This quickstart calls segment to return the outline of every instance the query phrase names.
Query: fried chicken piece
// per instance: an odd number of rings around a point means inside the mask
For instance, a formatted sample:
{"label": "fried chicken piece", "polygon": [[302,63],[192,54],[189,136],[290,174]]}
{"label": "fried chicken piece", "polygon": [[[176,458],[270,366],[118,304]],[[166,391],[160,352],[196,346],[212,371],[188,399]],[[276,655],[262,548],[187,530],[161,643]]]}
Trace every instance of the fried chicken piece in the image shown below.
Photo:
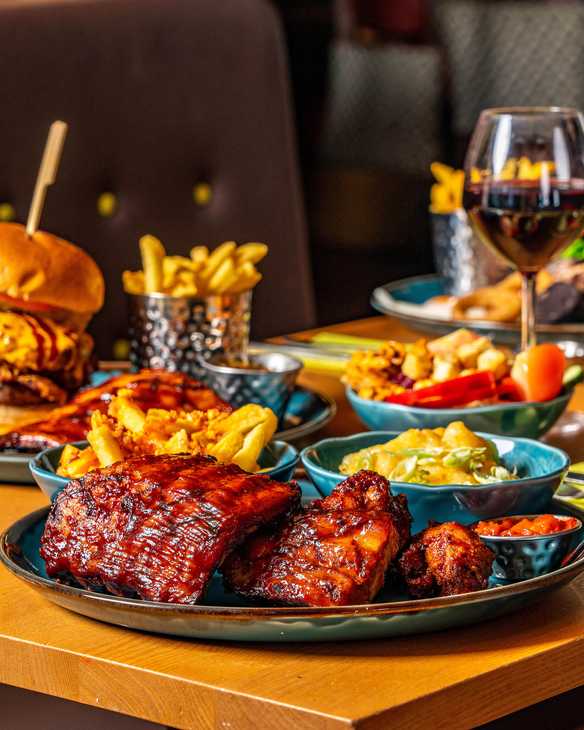
{"label": "fried chicken piece", "polygon": [[387,479],[371,471],[360,471],[337,486],[327,498],[315,502],[279,525],[271,526],[251,538],[225,562],[222,571],[228,586],[244,596],[287,604],[311,606],[336,606],[371,602],[383,585],[387,568],[409,537],[411,518],[404,495],[392,497]]}
{"label": "fried chicken piece", "polygon": [[219,465],[209,456],[138,456],[90,473],[82,479],[69,482],[50,509],[41,543],[41,552],[49,576],[86,586],[104,588],[115,594],[140,597],[148,600],[189,604],[199,601],[212,574],[234,547],[261,526],[284,515],[299,504],[300,492],[298,485],[277,482],[264,475],[246,473],[236,465]]}
{"label": "fried chicken piece", "polygon": [[66,405],[55,409],[47,419],[25,425],[0,437],[0,448],[24,451],[37,451],[69,442],[84,440],[90,428],[90,416],[93,411],[106,412],[110,401],[121,389],[130,389],[133,399],[142,409],[157,408],[168,410],[207,410],[214,408],[230,412],[230,406],[222,400],[209,388],[197,380],[183,373],[144,369],[134,373],[127,373],[112,377],[99,386],[87,388],[81,391]]}
{"label": "fried chicken piece", "polygon": [[417,598],[452,595],[475,591],[487,588],[489,577],[491,573],[494,554],[480,539],[474,531],[455,522],[446,522],[433,524],[413,537],[411,543],[398,560],[398,570],[405,582],[409,593]]}

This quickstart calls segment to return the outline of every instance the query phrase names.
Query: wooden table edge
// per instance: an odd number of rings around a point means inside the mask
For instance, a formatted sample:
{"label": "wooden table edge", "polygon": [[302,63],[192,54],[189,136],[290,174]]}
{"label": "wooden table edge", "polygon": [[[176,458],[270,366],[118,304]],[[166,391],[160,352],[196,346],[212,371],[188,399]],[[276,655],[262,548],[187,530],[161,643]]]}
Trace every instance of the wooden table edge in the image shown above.
{"label": "wooden table edge", "polygon": [[[421,726],[431,718],[433,727],[451,730],[483,724],[570,690],[584,684],[584,637],[508,663],[505,667],[494,669],[385,710],[359,717],[345,717],[235,690],[214,687],[207,683],[61,648],[44,645],[0,634],[0,683],[34,691],[185,730],[202,727],[230,726],[240,728],[257,727],[260,720],[265,727],[280,727],[284,720],[300,730],[354,728],[373,730],[390,727],[395,730]],[[22,681],[21,672],[10,671],[12,666],[21,666],[23,662],[42,670],[42,676],[30,675],[31,681]],[[75,676],[82,681],[84,671],[91,675],[91,680],[68,686],[59,678]],[[558,673],[545,672],[551,662],[569,667],[569,671]],[[524,677],[521,694],[507,692],[511,684],[517,686],[518,672]],[[110,691],[119,683],[124,689],[123,694]],[[454,706],[458,709],[456,718],[446,711]]]}
{"label": "wooden table edge", "polygon": [[[207,727],[253,728],[259,720],[267,727],[280,727],[283,721],[294,722],[294,727],[302,730],[347,728],[355,725],[352,718],[338,716],[268,698],[261,698],[249,693],[216,687],[208,683],[95,656],[12,637],[0,633],[0,683],[119,713],[184,730]],[[43,672],[43,677],[30,675],[32,682],[23,681],[20,671],[11,671],[10,666],[18,666],[23,661],[37,665]],[[91,673],[92,681],[87,684],[87,690],[80,689],[84,683],[77,683],[77,692],[57,678],[74,676],[85,670]],[[96,668],[103,670],[101,677],[104,685],[105,702],[100,699],[100,682],[96,680]],[[124,696],[112,693],[111,688],[119,683],[124,689]],[[56,678],[60,685],[49,684],[52,678]],[[151,703],[145,703],[145,694],[151,698]],[[228,697],[229,705],[220,704]],[[42,655],[42,665],[38,661],[38,654]],[[129,678],[136,680],[129,686]],[[128,703],[128,692],[133,696]],[[158,704],[155,698],[163,698]],[[120,702],[113,701],[115,695]],[[181,704],[183,709],[176,713]],[[250,721],[246,724],[247,715]]]}
{"label": "wooden table edge", "polygon": [[[537,654],[510,662],[506,665],[458,682],[424,696],[422,700],[415,699],[354,721],[352,725],[360,730],[379,730],[390,727],[394,730],[409,730],[413,727],[424,727],[432,717],[432,727],[437,730],[473,727],[487,723],[576,688],[584,684],[584,636],[576,641],[566,641],[562,646],[542,650]],[[572,661],[569,672],[555,676],[545,672],[551,662],[565,662],[569,656]],[[520,696],[507,691],[511,682],[517,684],[517,671],[525,676],[523,687],[529,690]],[[468,696],[470,702],[461,701],[461,692]],[[456,708],[457,717],[444,712]],[[493,699],[495,693],[497,698],[495,710]]]}

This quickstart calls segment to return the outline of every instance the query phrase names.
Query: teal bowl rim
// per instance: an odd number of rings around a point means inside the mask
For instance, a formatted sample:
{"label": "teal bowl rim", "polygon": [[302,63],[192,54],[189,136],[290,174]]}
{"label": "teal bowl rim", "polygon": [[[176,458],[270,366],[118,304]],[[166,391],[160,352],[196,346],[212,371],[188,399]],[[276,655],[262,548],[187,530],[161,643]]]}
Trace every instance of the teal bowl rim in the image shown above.
{"label": "teal bowl rim", "polygon": [[[40,464],[40,460],[47,454],[64,448],[67,444],[60,444],[62,445],[50,447],[40,452],[29,460],[29,468],[34,477],[38,474],[42,477],[48,477],[57,481],[64,486],[73,479],[59,475],[55,471],[50,471]],[[267,448],[272,445],[282,445],[286,447],[285,456],[285,460],[279,463],[274,466],[259,470],[256,474],[264,474],[268,471],[288,468],[299,461],[300,455],[295,446],[286,441],[277,439],[269,441],[265,448]],[[77,441],[70,444],[79,447],[84,447],[89,445],[87,441]]]}
{"label": "teal bowl rim", "polygon": [[[547,534],[535,535],[514,535],[508,536],[494,535],[483,535],[475,530],[478,521],[468,526],[474,530],[481,540],[499,542],[528,542],[566,536],[582,529],[583,525],[582,520],[572,515],[561,515],[553,514],[552,516],[560,520],[568,518],[575,519],[579,524],[575,527]],[[511,517],[515,519],[519,519],[528,518],[532,519],[536,517],[553,513],[533,513],[535,514],[507,515],[488,519],[489,522],[496,522]]]}
{"label": "teal bowl rim", "polygon": [[350,386],[346,386],[346,396],[350,403],[352,399],[365,406],[373,404],[388,410],[394,410],[425,415],[430,414],[446,415],[455,411],[460,411],[466,414],[483,414],[489,412],[501,410],[507,411],[529,406],[544,407],[559,404],[564,400],[569,401],[573,394],[573,388],[568,388],[566,391],[555,398],[547,401],[525,401],[503,402],[471,407],[461,406],[449,408],[426,408],[389,402],[363,398],[356,393]]}
{"label": "teal bowl rim", "polygon": [[[486,491],[495,487],[504,486],[523,485],[560,476],[568,470],[570,463],[570,459],[567,453],[561,449],[540,442],[533,439],[480,432],[475,432],[480,436],[491,440],[496,439],[506,439],[514,443],[529,444],[534,444],[541,449],[555,454],[563,461],[563,465],[551,472],[537,476],[529,476],[516,479],[477,485],[456,484],[435,486],[389,480],[391,485],[397,488],[423,492],[438,493],[459,490]],[[320,466],[310,459],[308,452],[331,443],[350,442],[366,436],[379,436],[391,438],[403,433],[403,431],[366,431],[348,436],[327,438],[304,448],[300,453],[300,460],[309,474],[313,471],[324,477],[335,477],[339,476],[343,479],[348,477],[340,472],[331,471]]]}

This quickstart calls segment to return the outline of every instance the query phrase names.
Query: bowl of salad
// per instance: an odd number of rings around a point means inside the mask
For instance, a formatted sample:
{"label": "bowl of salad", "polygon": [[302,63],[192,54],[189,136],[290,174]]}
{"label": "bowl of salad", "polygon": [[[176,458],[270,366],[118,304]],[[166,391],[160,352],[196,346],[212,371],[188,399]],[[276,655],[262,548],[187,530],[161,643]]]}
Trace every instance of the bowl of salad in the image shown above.
{"label": "bowl of salad", "polygon": [[505,514],[532,513],[545,511],[568,469],[569,459],[564,451],[529,439],[474,432],[458,420],[445,428],[427,429],[411,429],[403,433],[384,431],[362,433],[347,437],[326,439],[301,451],[301,462],[320,493],[327,495],[343,479],[362,469],[372,470],[388,478],[393,492],[406,495],[414,523],[413,532],[424,529],[429,521],[456,521],[467,524]]}
{"label": "bowl of salad", "polygon": [[347,398],[362,422],[370,429],[403,431],[412,428],[431,428],[444,427],[454,420],[463,420],[470,429],[496,434],[538,439],[550,429],[566,409],[574,386],[583,376],[582,368],[576,364],[567,368],[565,356],[559,347],[550,343],[535,346],[515,356],[508,349],[495,346],[490,339],[465,329],[431,341],[423,339],[413,343],[387,342],[376,350],[355,352],[348,362],[344,376]]}

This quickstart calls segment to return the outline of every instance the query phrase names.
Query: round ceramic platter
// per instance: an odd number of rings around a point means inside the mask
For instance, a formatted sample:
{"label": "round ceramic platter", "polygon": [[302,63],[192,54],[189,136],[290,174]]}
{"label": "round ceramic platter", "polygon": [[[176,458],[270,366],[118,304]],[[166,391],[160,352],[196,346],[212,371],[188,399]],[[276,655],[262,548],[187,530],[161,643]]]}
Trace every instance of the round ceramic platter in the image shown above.
{"label": "round ceramic platter", "polygon": [[[283,420],[282,427],[274,436],[275,440],[294,442],[300,441],[320,429],[333,418],[336,412],[336,405],[333,399],[305,388],[297,387],[289,400]],[[29,468],[29,462],[36,454],[12,452],[0,453],[0,483],[31,485],[35,483]]]}
{"label": "round ceramic platter", "polygon": [[[373,308],[382,313],[393,317],[410,326],[432,335],[444,334],[462,327],[486,334],[500,342],[515,344],[519,343],[520,329],[518,323],[503,323],[484,321],[454,320],[440,317],[428,310],[422,305],[431,298],[445,294],[443,280],[437,275],[426,275],[403,279],[379,287],[374,290],[370,300]],[[578,342],[584,338],[584,323],[555,324],[538,325],[537,332],[544,340],[574,344],[568,355],[575,357],[584,355],[584,348],[575,349]]]}
{"label": "round ceramic platter", "polygon": [[211,581],[205,604],[190,606],[150,602],[112,596],[60,584],[47,578],[39,551],[40,541],[49,507],[31,513],[7,529],[0,538],[0,559],[11,572],[31,585],[50,601],[77,613],[102,621],[134,629],[184,637],[238,641],[288,642],[301,641],[332,641],[380,638],[422,633],[472,624],[517,610],[568,583],[584,570],[584,558],[546,575],[505,586],[495,587],[469,594],[420,600],[406,600],[398,594],[382,593],[375,603],[335,608],[307,608],[271,607],[256,605],[224,591],[220,576],[216,574]]}
{"label": "round ceramic platter", "polygon": [[29,485],[34,483],[29,467],[29,461],[34,454],[22,453],[11,451],[0,452],[0,482],[14,484]]}

